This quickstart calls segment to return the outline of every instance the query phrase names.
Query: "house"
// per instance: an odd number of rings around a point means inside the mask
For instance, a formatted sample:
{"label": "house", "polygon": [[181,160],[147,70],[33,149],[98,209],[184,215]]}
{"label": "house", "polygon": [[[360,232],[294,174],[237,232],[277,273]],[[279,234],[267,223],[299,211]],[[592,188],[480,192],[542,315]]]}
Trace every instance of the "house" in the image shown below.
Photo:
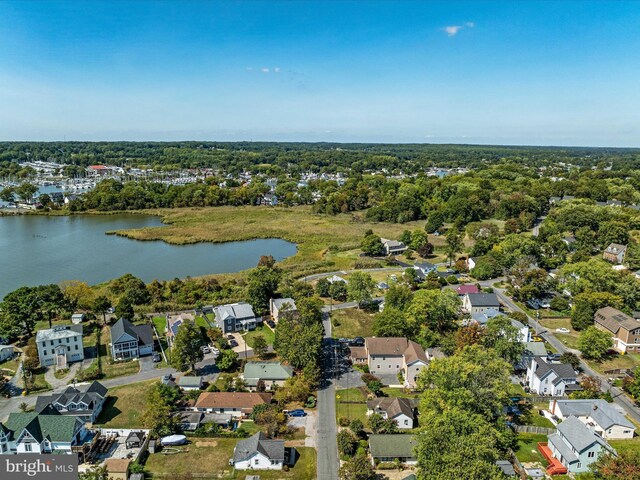
{"label": "house", "polygon": [[341,277],[337,275],[333,275],[333,276],[327,278],[327,281],[331,284],[337,282],[342,282],[346,284],[348,283],[348,281]]}
{"label": "house", "polygon": [[82,338],[83,336],[83,329],[82,325],[67,325],[65,326],[59,326],[49,329],[39,330],[36,334],[36,343],[40,364],[44,366],[54,366],[59,369],[67,368],[70,363],[84,360],[84,354]]}
{"label": "house", "polygon": [[548,354],[544,342],[525,342],[525,349],[519,362],[514,366],[515,370],[521,371],[525,371],[530,367],[532,358],[536,356],[542,357],[546,357]]}
{"label": "house", "polygon": [[377,462],[394,462],[397,458],[402,464],[413,465],[417,464],[417,459],[415,453],[415,449],[417,441],[416,436],[407,434],[371,434],[368,439],[370,452],[374,466]]}
{"label": "house", "polygon": [[399,429],[410,429],[414,428],[415,417],[414,410],[414,403],[411,399],[394,397],[382,397],[367,401],[367,416],[374,414],[378,414],[387,419],[393,419],[397,425]]}
{"label": "house", "polygon": [[635,427],[615,406],[602,399],[587,399],[583,400],[552,400],[549,405],[549,412],[560,420],[564,420],[573,415],[585,424],[589,428],[602,437],[608,440],[616,439],[631,439],[634,435]]}
{"label": "house", "polygon": [[86,317],[84,313],[75,313],[71,316],[71,320],[73,324],[80,324],[84,321]]}
{"label": "house", "polygon": [[297,309],[294,298],[281,298],[275,299],[271,298],[269,302],[270,312],[272,319],[277,323],[279,318],[279,314],[283,311],[296,311]]}
{"label": "house", "polygon": [[531,339],[531,335],[529,329],[529,327],[523,324],[519,321],[514,319],[510,319],[510,323],[514,328],[518,329],[520,342],[523,343],[528,343]]}
{"label": "house", "polygon": [[427,354],[420,345],[403,337],[366,337],[364,347],[350,347],[350,356],[353,364],[367,364],[371,373],[379,377],[388,384],[392,385],[399,381],[397,377],[399,373],[402,374],[404,386],[414,388],[416,384],[417,374],[428,365],[430,360]]}
{"label": "house", "polygon": [[107,166],[101,165],[94,165],[87,167],[86,171],[88,177],[97,177],[104,176],[109,174],[110,170]]}
{"label": "house", "polygon": [[503,315],[503,313],[496,309],[490,308],[481,313],[472,313],[471,316],[470,323],[477,323],[484,326],[487,324],[490,319]]}
{"label": "house", "polygon": [[406,251],[408,247],[402,242],[398,241],[381,238],[381,241],[385,250],[386,255],[395,255],[400,254]]}
{"label": "house", "polygon": [[468,293],[464,295],[462,308],[465,312],[470,314],[477,313],[485,313],[488,309],[500,310],[500,303],[495,293]]}
{"label": "house", "polygon": [[603,254],[603,259],[613,263],[620,264],[624,261],[624,259],[626,252],[627,246],[615,243],[611,243],[605,250]]}
{"label": "house", "polygon": [[249,362],[245,364],[242,378],[250,391],[254,391],[258,388],[258,383],[262,381],[266,389],[273,389],[275,385],[280,387],[284,386],[285,381],[293,376],[293,368],[289,366],[283,366],[282,364],[273,362]]}
{"label": "house", "polygon": [[9,359],[13,358],[14,354],[15,354],[14,347],[11,345],[0,345],[0,362],[3,362]]}
{"label": "house", "polygon": [[250,304],[242,302],[230,304],[214,307],[214,315],[217,326],[222,330],[224,334],[247,330],[253,330],[256,328],[258,321]]}
{"label": "house", "polygon": [[468,257],[466,261],[467,272],[468,271],[470,271],[476,267],[478,259],[478,257]]}
{"label": "house", "polygon": [[181,376],[177,382],[177,386],[181,389],[185,391],[193,391],[200,390],[202,387],[204,382],[202,376]]}
{"label": "house", "polygon": [[153,336],[153,330],[150,324],[134,325],[128,320],[122,318],[110,327],[111,345],[111,355],[114,360],[124,360],[138,358],[142,356],[149,355],[153,352],[154,345]]}
{"label": "house", "polygon": [[202,392],[198,398],[193,408],[195,411],[207,413],[229,414],[236,418],[247,417],[251,415],[255,406],[260,405],[270,404],[272,399],[272,393],[232,392]]}
{"label": "house", "polygon": [[595,326],[601,330],[611,334],[613,339],[614,349],[623,354],[629,352],[635,353],[640,351],[640,321],[631,317],[620,311],[612,307],[605,307],[596,311],[594,315]]}
{"label": "house", "polygon": [[184,411],[174,413],[174,418],[175,418],[179,427],[184,431],[194,431],[198,429],[202,423],[204,417],[204,413],[200,412]]}
{"label": "house", "polygon": [[125,458],[109,458],[103,463],[108,472],[109,480],[128,480],[129,476],[129,470],[131,463],[131,459]]}
{"label": "house", "polygon": [[75,416],[65,416],[51,407],[39,413],[35,412],[22,413],[11,412],[5,424],[0,424],[0,454],[43,453],[72,454],[72,447],[83,445],[87,432],[82,421]]}
{"label": "house", "polygon": [[275,194],[267,193],[261,199],[260,204],[266,206],[276,206],[278,203],[278,198]]}
{"label": "house", "polygon": [[530,390],[535,393],[542,395],[563,396],[568,393],[580,389],[575,371],[571,365],[564,363],[549,363],[541,357],[533,357],[527,370],[526,377]]}
{"label": "house", "polygon": [[588,471],[591,464],[596,461],[601,453],[609,453],[616,454],[615,450],[602,438],[590,429],[575,416],[570,416],[557,426],[557,432],[549,435],[547,444],[539,444],[539,449],[543,455],[550,463],[546,473],[552,474],[557,473],[569,473],[573,474]]}
{"label": "house", "polygon": [[187,322],[193,322],[193,315],[189,314],[174,315],[166,314],[165,331],[165,335],[167,342],[170,347],[173,346],[174,341],[177,334],[181,326]]}
{"label": "house", "polygon": [[95,381],[89,384],[68,386],[63,392],[50,395],[42,395],[37,397],[35,407],[35,412],[42,412],[51,406],[62,415],[78,417],[84,423],[95,423],[104,405],[108,392],[107,388],[98,381]]}
{"label": "house", "polygon": [[463,296],[467,294],[473,294],[480,293],[480,291],[478,285],[474,284],[462,284],[457,287],[456,290],[459,296]]}
{"label": "house", "polygon": [[246,439],[238,441],[234,451],[232,462],[234,468],[238,470],[282,470],[285,463],[285,446],[283,440],[268,439],[263,432],[259,432]]}
{"label": "house", "polygon": [[437,266],[429,262],[423,262],[419,263],[415,263],[413,267],[416,271],[418,280],[424,281],[429,274],[437,271]]}

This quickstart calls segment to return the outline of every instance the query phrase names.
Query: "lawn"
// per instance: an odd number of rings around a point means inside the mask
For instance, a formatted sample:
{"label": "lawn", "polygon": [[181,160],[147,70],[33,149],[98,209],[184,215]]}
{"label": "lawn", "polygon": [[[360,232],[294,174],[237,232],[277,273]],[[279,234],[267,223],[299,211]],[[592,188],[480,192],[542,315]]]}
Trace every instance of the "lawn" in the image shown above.
{"label": "lawn", "polygon": [[341,251],[357,248],[365,231],[372,229],[376,234],[386,238],[398,238],[405,229],[423,228],[423,221],[400,224],[361,222],[353,222],[352,214],[328,215],[312,214],[310,206],[265,208],[247,207],[216,207],[145,210],[144,213],[162,215],[165,226],[109,232],[139,240],[161,240],[174,244],[191,244],[201,242],[225,242],[266,238],[281,238],[297,244],[297,253],[281,262],[282,267],[299,275],[324,271],[352,268],[358,253],[357,249],[347,256],[336,255]]}
{"label": "lawn", "polygon": [[1,363],[0,364],[0,370],[5,370],[14,374],[17,372],[18,367],[20,363],[20,355],[18,354],[14,354],[14,357],[5,361]]}
{"label": "lawn", "polygon": [[608,443],[619,453],[630,451],[636,451],[640,450],[640,436],[636,436],[632,439],[622,440],[608,440]]}
{"label": "lawn", "polygon": [[411,391],[405,391],[404,389],[396,388],[385,387],[381,389],[385,395],[385,396],[389,397],[412,398],[418,398],[420,394],[409,392]]}
{"label": "lawn", "polygon": [[265,339],[268,345],[273,345],[275,339],[275,335],[274,331],[267,326],[262,325],[258,327],[254,330],[248,332],[245,336],[245,340],[249,347],[253,347],[254,343],[254,339],[258,336],[262,335]]}
{"label": "lawn", "polygon": [[200,316],[196,316],[195,319],[195,325],[198,327],[205,328],[203,329],[207,330],[212,327],[211,326],[208,321],[204,318]]}
{"label": "lawn", "polygon": [[537,448],[537,444],[540,442],[547,442],[547,436],[542,434],[518,434],[517,441],[517,445],[515,453],[517,458],[522,462],[540,462],[546,467],[546,461]]}
{"label": "lawn", "polygon": [[148,381],[110,388],[108,394],[109,396],[96,423],[105,427],[116,428],[139,428],[143,427],[141,419],[145,405],[147,393],[151,387],[158,380],[150,380]]}
{"label": "lawn", "polygon": [[139,362],[135,360],[115,362],[111,362],[110,359],[102,357],[102,368],[103,378],[105,379],[135,374],[139,372],[140,368]]}
{"label": "lawn", "polygon": [[357,419],[361,420],[366,427],[367,423],[367,418],[366,414],[367,410],[365,393],[361,389],[355,388],[350,389],[345,389],[336,391],[336,414],[337,418],[345,417],[352,420]]}
{"label": "lawn", "polygon": [[258,473],[262,480],[277,480],[281,479],[312,480],[316,478],[316,467],[317,461],[315,449],[305,447],[296,447],[299,457],[294,467],[287,472],[262,470],[258,471],[235,471],[229,464],[229,460],[233,455],[233,451],[238,439],[210,438],[194,438],[192,443],[187,446],[178,448],[182,453],[170,455],[159,453],[149,455],[145,467],[145,472],[153,478],[170,478],[190,474],[202,478],[244,479],[248,474]]}
{"label": "lawn", "polygon": [[334,338],[342,338],[365,337],[374,335],[372,330],[374,313],[370,313],[366,311],[355,308],[348,308],[350,309],[336,310],[331,313],[332,323],[332,333]]}
{"label": "lawn", "polygon": [[[545,417],[539,414],[539,409],[535,406],[531,406],[531,409],[526,414],[522,415],[519,422],[523,425],[527,425],[540,427],[551,428],[556,428],[551,421]],[[546,404],[544,408],[549,407]]]}
{"label": "lawn", "polygon": [[636,354],[628,354],[630,353],[622,355],[620,354],[616,354],[609,356],[604,360],[600,362],[589,362],[589,365],[599,372],[603,373],[608,370],[621,369],[632,369],[640,365],[640,355]]}
{"label": "lawn", "polygon": [[163,316],[155,316],[157,317],[153,317],[153,323],[157,331],[158,335],[163,336],[164,336],[165,329],[166,323],[166,318]]}

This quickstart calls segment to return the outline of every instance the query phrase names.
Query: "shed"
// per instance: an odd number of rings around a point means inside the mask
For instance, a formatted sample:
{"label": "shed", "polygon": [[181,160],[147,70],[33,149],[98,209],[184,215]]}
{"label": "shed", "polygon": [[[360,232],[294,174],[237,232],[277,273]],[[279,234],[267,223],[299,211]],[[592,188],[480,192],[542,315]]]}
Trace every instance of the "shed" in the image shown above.
{"label": "shed", "polygon": [[145,433],[141,431],[131,431],[125,441],[126,448],[140,448],[144,441],[145,437]]}
{"label": "shed", "polygon": [[71,318],[73,324],[78,324],[82,323],[85,319],[85,314],[83,313],[74,313]]}

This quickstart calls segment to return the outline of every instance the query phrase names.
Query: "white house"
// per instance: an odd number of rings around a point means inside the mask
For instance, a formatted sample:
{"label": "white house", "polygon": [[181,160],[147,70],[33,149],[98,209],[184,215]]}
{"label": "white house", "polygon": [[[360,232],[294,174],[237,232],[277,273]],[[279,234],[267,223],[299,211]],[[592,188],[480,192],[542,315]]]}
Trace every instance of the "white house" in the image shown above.
{"label": "white house", "polygon": [[83,334],[83,329],[82,325],[67,325],[65,326],[57,326],[51,329],[39,330],[36,335],[36,343],[40,364],[44,366],[50,366],[55,365],[57,369],[67,368],[70,363],[84,360],[84,354],[82,338]]}
{"label": "white house", "polygon": [[150,355],[153,351],[154,346],[153,335],[153,330],[150,324],[134,325],[126,319],[122,318],[110,328],[111,340],[111,352],[113,360],[123,360],[141,357],[141,356]]}
{"label": "white house", "polygon": [[234,453],[232,463],[235,469],[240,470],[282,470],[285,463],[285,448],[283,440],[268,439],[263,432],[259,432],[248,438],[239,441],[234,449]]}
{"label": "white house", "polygon": [[387,239],[381,238],[381,241],[384,247],[386,255],[396,255],[404,252],[407,250],[407,246],[402,242],[394,240]]}
{"label": "white house", "polygon": [[297,309],[295,301],[293,298],[271,298],[269,302],[271,316],[274,322],[278,323],[280,313],[284,311],[296,311]]}
{"label": "white house", "polygon": [[181,389],[185,391],[196,391],[201,390],[204,382],[202,376],[181,376],[177,382],[177,386]]}
{"label": "white house", "polygon": [[499,310],[500,306],[500,303],[497,297],[494,293],[467,293],[463,298],[463,303],[462,308],[465,312],[470,314],[483,313],[489,310]]}
{"label": "white house", "polygon": [[384,418],[394,420],[399,429],[410,429],[414,428],[415,417],[414,412],[414,405],[411,399],[395,397],[382,397],[371,400],[367,402],[367,416],[378,414]]}
{"label": "white house", "polygon": [[585,424],[589,428],[602,437],[609,440],[614,439],[630,439],[634,437],[635,426],[621,412],[616,409],[615,405],[609,403],[602,399],[578,400],[552,400],[549,405],[549,412],[560,420],[564,420],[573,415]]}
{"label": "white house", "polygon": [[511,325],[518,329],[520,341],[522,343],[526,343],[530,342],[531,338],[529,327],[523,324],[517,320],[511,319]]}
{"label": "white house", "polygon": [[85,319],[85,317],[86,317],[84,313],[74,313],[71,318],[73,324],[78,324],[82,323]]}
{"label": "white house", "polygon": [[15,353],[14,348],[12,345],[0,345],[0,362],[3,362],[13,357],[14,353]]}
{"label": "white house", "polygon": [[541,357],[533,357],[526,373],[526,378],[531,392],[543,395],[562,396],[572,391],[580,389],[575,371],[571,365],[562,363],[549,363]]}

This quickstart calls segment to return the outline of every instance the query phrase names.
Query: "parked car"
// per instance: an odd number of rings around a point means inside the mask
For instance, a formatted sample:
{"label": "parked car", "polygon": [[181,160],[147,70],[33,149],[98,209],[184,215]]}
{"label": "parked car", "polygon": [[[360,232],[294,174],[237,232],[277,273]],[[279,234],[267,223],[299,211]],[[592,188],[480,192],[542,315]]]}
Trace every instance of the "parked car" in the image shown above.
{"label": "parked car", "polygon": [[558,328],[557,327],[556,332],[563,333],[570,333],[570,330],[566,328],[562,327],[563,328]]}
{"label": "parked car", "polygon": [[211,352],[209,346],[205,345],[201,347],[201,351],[205,354],[207,354]]}
{"label": "parked car", "polygon": [[157,363],[161,361],[162,359],[160,354],[156,352],[154,352],[152,357],[152,361],[155,363]]}
{"label": "parked car", "polygon": [[229,341],[229,345],[233,348],[233,347],[237,347],[239,345],[237,341],[234,339],[233,339]]}
{"label": "parked car", "polygon": [[365,345],[365,341],[363,337],[357,337],[355,338],[349,342],[349,346],[359,347],[363,347]]}
{"label": "parked car", "polygon": [[302,409],[296,409],[288,412],[287,415],[291,417],[304,417],[307,415],[305,411]]}
{"label": "parked car", "polygon": [[269,327],[274,328],[275,328],[276,325],[274,321],[272,320],[267,320],[266,323],[267,323]]}
{"label": "parked car", "polygon": [[226,340],[233,340],[235,339],[234,335],[230,334],[227,334],[226,338],[228,339]]}
{"label": "parked car", "polygon": [[547,355],[547,360],[554,361],[554,360],[558,360],[560,359],[562,355],[557,353],[553,354],[551,354]]}

